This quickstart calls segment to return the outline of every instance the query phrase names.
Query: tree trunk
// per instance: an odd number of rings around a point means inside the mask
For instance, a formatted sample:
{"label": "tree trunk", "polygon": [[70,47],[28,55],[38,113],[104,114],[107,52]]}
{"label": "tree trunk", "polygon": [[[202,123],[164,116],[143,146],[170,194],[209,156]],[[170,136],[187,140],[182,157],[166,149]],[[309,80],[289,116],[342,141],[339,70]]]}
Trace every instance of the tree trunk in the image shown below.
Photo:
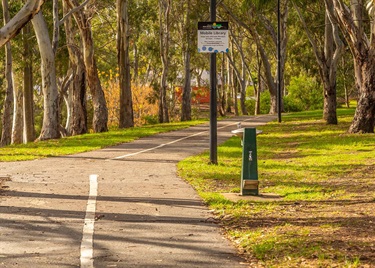
{"label": "tree trunk", "polygon": [[[5,98],[3,106],[2,130],[2,133],[0,146],[5,146],[11,144],[12,132],[13,110],[13,103],[14,99],[13,94],[14,94],[13,89],[13,70],[12,63],[11,44],[7,43],[5,47],[5,76],[7,84],[5,94]],[[9,21],[9,13],[8,0],[2,0],[3,13],[4,19],[4,25]]]}
{"label": "tree trunk", "polygon": [[227,75],[228,79],[227,84],[228,88],[227,93],[227,103],[226,112],[230,113],[232,112],[232,108],[231,105],[233,104],[232,87],[233,89],[232,74],[232,68],[230,63],[228,59],[227,64]]}
{"label": "tree trunk", "polygon": [[[338,123],[336,110],[337,106],[336,81],[336,76],[337,70],[338,60],[334,59],[334,52],[333,27],[338,27],[333,25],[329,19],[328,12],[326,10],[325,21],[325,36],[324,61],[321,65],[322,73],[321,77],[322,77],[324,88],[324,101],[323,118],[327,124],[336,124]],[[341,55],[341,51],[337,52]],[[331,8],[330,6],[325,8]],[[337,48],[341,50],[341,48]]]}
{"label": "tree trunk", "polygon": [[184,63],[184,82],[182,99],[181,116],[181,121],[189,121],[192,119],[191,114],[191,75],[190,64],[191,54],[190,49],[191,49],[190,45],[191,41],[190,12],[190,0],[187,0],[187,6],[185,23],[185,27],[183,27],[183,31],[185,34],[185,41],[182,40]]}
{"label": "tree trunk", "polygon": [[[17,86],[15,75],[13,71],[13,61],[12,56],[11,47],[10,43],[6,43],[6,66],[7,88],[13,92],[13,119],[12,123],[11,144],[19,144],[23,142],[23,131],[22,110],[23,112],[22,105],[22,92]],[[7,0],[3,0],[3,8],[4,20],[5,24],[9,22],[10,18],[9,12],[8,1]]]}
{"label": "tree trunk", "polygon": [[[351,12],[350,11],[349,7],[340,0],[324,0],[327,5],[332,5],[335,7],[330,12],[330,16],[337,20],[351,50],[354,59],[355,77],[356,85],[359,91],[359,98],[354,118],[348,131],[351,133],[374,133],[375,119],[375,41],[373,37],[369,40],[364,30],[364,26],[362,22],[362,1],[358,0],[352,0],[351,5],[355,11]],[[370,36],[374,36],[375,32],[375,28],[373,24],[371,24],[371,32]]]}
{"label": "tree trunk", "polygon": [[259,57],[259,53],[257,49],[257,51],[257,72],[257,82],[258,84],[256,92],[255,109],[255,115],[259,115],[260,113],[260,100],[261,92],[263,87],[261,86],[263,85],[262,80],[261,72],[262,62]]}
{"label": "tree trunk", "polygon": [[160,37],[160,55],[162,63],[162,72],[160,85],[159,108],[159,122],[161,123],[165,122],[169,122],[169,116],[167,98],[167,81],[169,65],[169,40],[170,42],[169,33],[169,19],[171,4],[171,0],[159,0],[159,15]]}
{"label": "tree trunk", "polygon": [[118,22],[118,33],[117,38],[118,60],[120,80],[119,82],[120,90],[120,99],[119,106],[120,104],[119,127],[122,128],[134,127],[134,122],[133,107],[131,85],[130,65],[129,52],[129,28],[128,5],[128,0],[117,0]]}
{"label": "tree trunk", "polygon": [[24,144],[35,140],[34,115],[34,106],[33,83],[33,74],[32,53],[28,39],[29,39],[31,31],[30,28],[30,23],[23,28],[23,34],[22,32],[23,37],[24,55],[23,54],[24,61],[24,65],[23,72],[24,76],[23,80],[23,124]]}
{"label": "tree trunk", "polygon": [[354,118],[351,125],[349,129],[349,133],[374,133],[375,121],[375,87],[374,89],[375,81],[375,50],[370,50],[367,56],[363,58],[356,58],[355,61],[356,61],[355,68],[361,69],[357,72],[362,72],[362,79],[358,79],[356,76],[357,83],[359,86],[359,97],[357,106]]}
{"label": "tree trunk", "polygon": [[325,19],[324,47],[318,48],[318,41],[314,39],[298,7],[294,3],[294,6],[303,25],[313,49],[319,68],[321,80],[323,84],[324,102],[323,117],[328,124],[338,124],[336,109],[337,107],[336,84],[338,63],[343,51],[344,46],[339,36],[338,28],[337,24],[330,14],[333,12],[333,7],[331,2],[325,2],[325,9],[326,10]]}
{"label": "tree trunk", "polygon": [[[134,73],[133,78],[136,84],[139,84],[139,56],[137,42],[134,42],[134,46],[133,44],[134,50]],[[138,34],[135,38],[137,41],[139,38]]]}
{"label": "tree trunk", "polygon": [[56,80],[55,65],[54,53],[53,52],[51,42],[49,37],[47,25],[41,12],[40,12],[32,18],[32,22],[37,39],[40,52],[41,60],[42,87],[44,98],[44,112],[42,129],[39,140],[43,140],[60,138],[58,108],[58,92]]}
{"label": "tree trunk", "polygon": [[[89,16],[86,14],[87,10],[87,6],[84,7],[86,9],[78,11],[74,13],[74,17],[76,21],[79,28],[82,40],[83,48],[83,58],[85,63],[87,83],[92,97],[94,113],[93,120],[93,129],[96,133],[100,132],[104,132],[108,131],[107,122],[108,124],[108,112],[104,94],[100,81],[98,74],[98,71],[94,54],[94,45],[92,35],[90,20]],[[71,4],[69,0],[65,0],[70,7],[70,8],[79,6],[77,0],[70,1],[74,4]]]}
{"label": "tree trunk", "polygon": [[23,97],[22,90],[17,86],[16,79],[13,79],[13,94],[14,100],[13,105],[14,105],[13,110],[13,114],[12,135],[12,139],[11,143],[14,144],[19,144],[23,143],[23,116],[22,118],[23,112]]}
{"label": "tree trunk", "polygon": [[[86,95],[86,71],[82,56],[82,50],[80,45],[75,42],[76,31],[71,18],[67,18],[64,23],[68,50],[70,62],[70,67],[72,71],[72,77],[73,81],[69,84],[67,106],[68,112],[67,125],[66,127],[68,135],[80,135],[88,132],[87,122]],[[63,2],[64,13],[68,13],[68,8],[65,2]]]}
{"label": "tree trunk", "polygon": [[182,121],[189,121],[192,119],[191,114],[191,81],[190,60],[190,52],[188,49],[184,54],[184,71],[185,75],[184,82],[182,99],[181,120]]}
{"label": "tree trunk", "polygon": [[246,74],[244,58],[242,58],[242,78],[240,82],[241,86],[241,97],[240,101],[241,105],[241,110],[243,115],[248,115],[248,113],[246,107],[245,100],[246,102],[246,85],[247,83],[246,78]]}
{"label": "tree trunk", "polygon": [[[265,80],[269,90],[271,97],[271,101],[270,114],[277,114],[277,94],[276,81],[277,77],[272,75],[272,70],[270,61],[265,49],[261,41],[260,36],[254,25],[250,25],[250,26],[246,24],[232,13],[222,2],[221,5],[230,16],[235,20],[237,24],[241,26],[249,32],[254,39],[255,43],[260,54],[260,57],[262,60],[265,73]],[[286,42],[286,34],[283,33],[281,43],[281,58],[280,62],[282,66],[281,69],[281,77],[283,77],[283,73],[285,61],[285,56],[282,55],[287,51],[283,46]],[[285,10],[285,19],[282,20],[283,23],[286,23],[286,17],[287,13]],[[287,29],[284,26],[283,29]],[[283,83],[280,85],[283,86]]]}
{"label": "tree trunk", "polygon": [[223,55],[221,63],[221,68],[220,72],[221,80],[221,84],[219,88],[218,89],[220,88],[220,91],[218,95],[219,97],[219,112],[221,116],[225,116],[226,112],[226,107],[227,101],[226,96],[227,98],[226,89],[226,84],[227,84],[225,80],[225,59],[224,55]]}

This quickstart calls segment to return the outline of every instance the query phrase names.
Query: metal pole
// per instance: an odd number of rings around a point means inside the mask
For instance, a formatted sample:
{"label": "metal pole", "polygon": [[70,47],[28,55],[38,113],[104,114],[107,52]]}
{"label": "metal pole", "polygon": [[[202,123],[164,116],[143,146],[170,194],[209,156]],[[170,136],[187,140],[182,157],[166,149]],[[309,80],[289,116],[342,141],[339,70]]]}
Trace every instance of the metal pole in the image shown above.
{"label": "metal pole", "polygon": [[280,124],[282,120],[281,117],[281,46],[280,41],[281,43],[281,36],[280,38],[281,32],[281,28],[280,9],[280,0],[278,0],[277,5],[277,19],[278,23],[277,30],[277,103],[278,117],[278,121]]}
{"label": "metal pole", "polygon": [[[217,81],[216,58],[216,53],[211,53],[210,58],[210,160],[211,164],[218,164],[217,157],[217,96],[216,87]],[[210,0],[210,18],[211,22],[216,22],[216,0]]]}

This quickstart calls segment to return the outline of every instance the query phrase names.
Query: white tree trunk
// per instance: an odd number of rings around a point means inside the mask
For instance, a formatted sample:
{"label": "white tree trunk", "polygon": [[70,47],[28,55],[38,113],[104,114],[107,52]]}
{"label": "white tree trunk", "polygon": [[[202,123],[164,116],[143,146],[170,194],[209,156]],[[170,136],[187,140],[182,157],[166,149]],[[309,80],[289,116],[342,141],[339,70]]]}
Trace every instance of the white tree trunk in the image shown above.
{"label": "white tree trunk", "polygon": [[23,28],[22,36],[23,34],[23,42],[24,50],[23,57],[24,61],[23,74],[23,129],[24,127],[23,134],[24,137],[23,140],[24,143],[30,142],[35,140],[34,116],[34,112],[33,83],[33,73],[32,54],[31,47],[28,41],[30,35],[31,29],[31,25],[29,24]]}
{"label": "white tree trunk", "polygon": [[32,18],[32,22],[36,35],[40,52],[41,60],[42,86],[44,97],[44,111],[43,124],[39,140],[54,139],[60,137],[58,114],[58,92],[56,80],[55,63],[54,54],[52,48],[51,42],[49,37],[47,25],[41,12],[40,12]]}

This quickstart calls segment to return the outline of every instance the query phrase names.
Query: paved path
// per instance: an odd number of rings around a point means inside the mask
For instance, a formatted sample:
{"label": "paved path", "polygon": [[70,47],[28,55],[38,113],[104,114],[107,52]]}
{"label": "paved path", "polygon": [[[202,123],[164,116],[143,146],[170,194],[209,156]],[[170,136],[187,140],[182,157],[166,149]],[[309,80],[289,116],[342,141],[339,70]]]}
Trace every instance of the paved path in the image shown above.
{"label": "paved path", "polygon": [[[0,193],[0,267],[189,267],[246,267],[242,259],[235,255],[236,250],[220,233],[220,227],[206,220],[212,216],[193,189],[176,175],[176,163],[185,158],[208,149],[209,143],[208,125],[202,125],[183,130],[156,135],[129,143],[97,151],[69,156],[13,163],[0,162],[0,175],[9,175],[12,179],[6,185],[8,189]],[[232,136],[230,131],[236,128],[236,122],[241,121],[243,127],[258,126],[274,118],[269,116],[234,118],[218,122],[218,139],[219,143]]]}

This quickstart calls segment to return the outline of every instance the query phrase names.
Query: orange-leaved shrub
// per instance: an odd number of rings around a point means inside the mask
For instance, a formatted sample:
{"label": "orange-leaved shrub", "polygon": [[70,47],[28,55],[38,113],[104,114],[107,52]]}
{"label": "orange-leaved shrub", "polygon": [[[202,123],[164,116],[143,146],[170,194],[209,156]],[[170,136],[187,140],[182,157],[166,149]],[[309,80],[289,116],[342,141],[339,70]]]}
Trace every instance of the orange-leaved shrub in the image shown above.
{"label": "orange-leaved shrub", "polygon": [[[144,86],[132,84],[132,96],[133,104],[134,122],[136,126],[153,123],[157,123],[158,107],[157,102],[153,102],[153,96],[154,92],[152,88],[148,86]],[[119,84],[118,73],[113,73],[110,69],[109,73],[102,72],[98,73],[100,74],[101,81],[107,104],[108,112],[108,127],[117,127],[119,123],[119,117],[120,105],[119,107],[120,91]]]}

